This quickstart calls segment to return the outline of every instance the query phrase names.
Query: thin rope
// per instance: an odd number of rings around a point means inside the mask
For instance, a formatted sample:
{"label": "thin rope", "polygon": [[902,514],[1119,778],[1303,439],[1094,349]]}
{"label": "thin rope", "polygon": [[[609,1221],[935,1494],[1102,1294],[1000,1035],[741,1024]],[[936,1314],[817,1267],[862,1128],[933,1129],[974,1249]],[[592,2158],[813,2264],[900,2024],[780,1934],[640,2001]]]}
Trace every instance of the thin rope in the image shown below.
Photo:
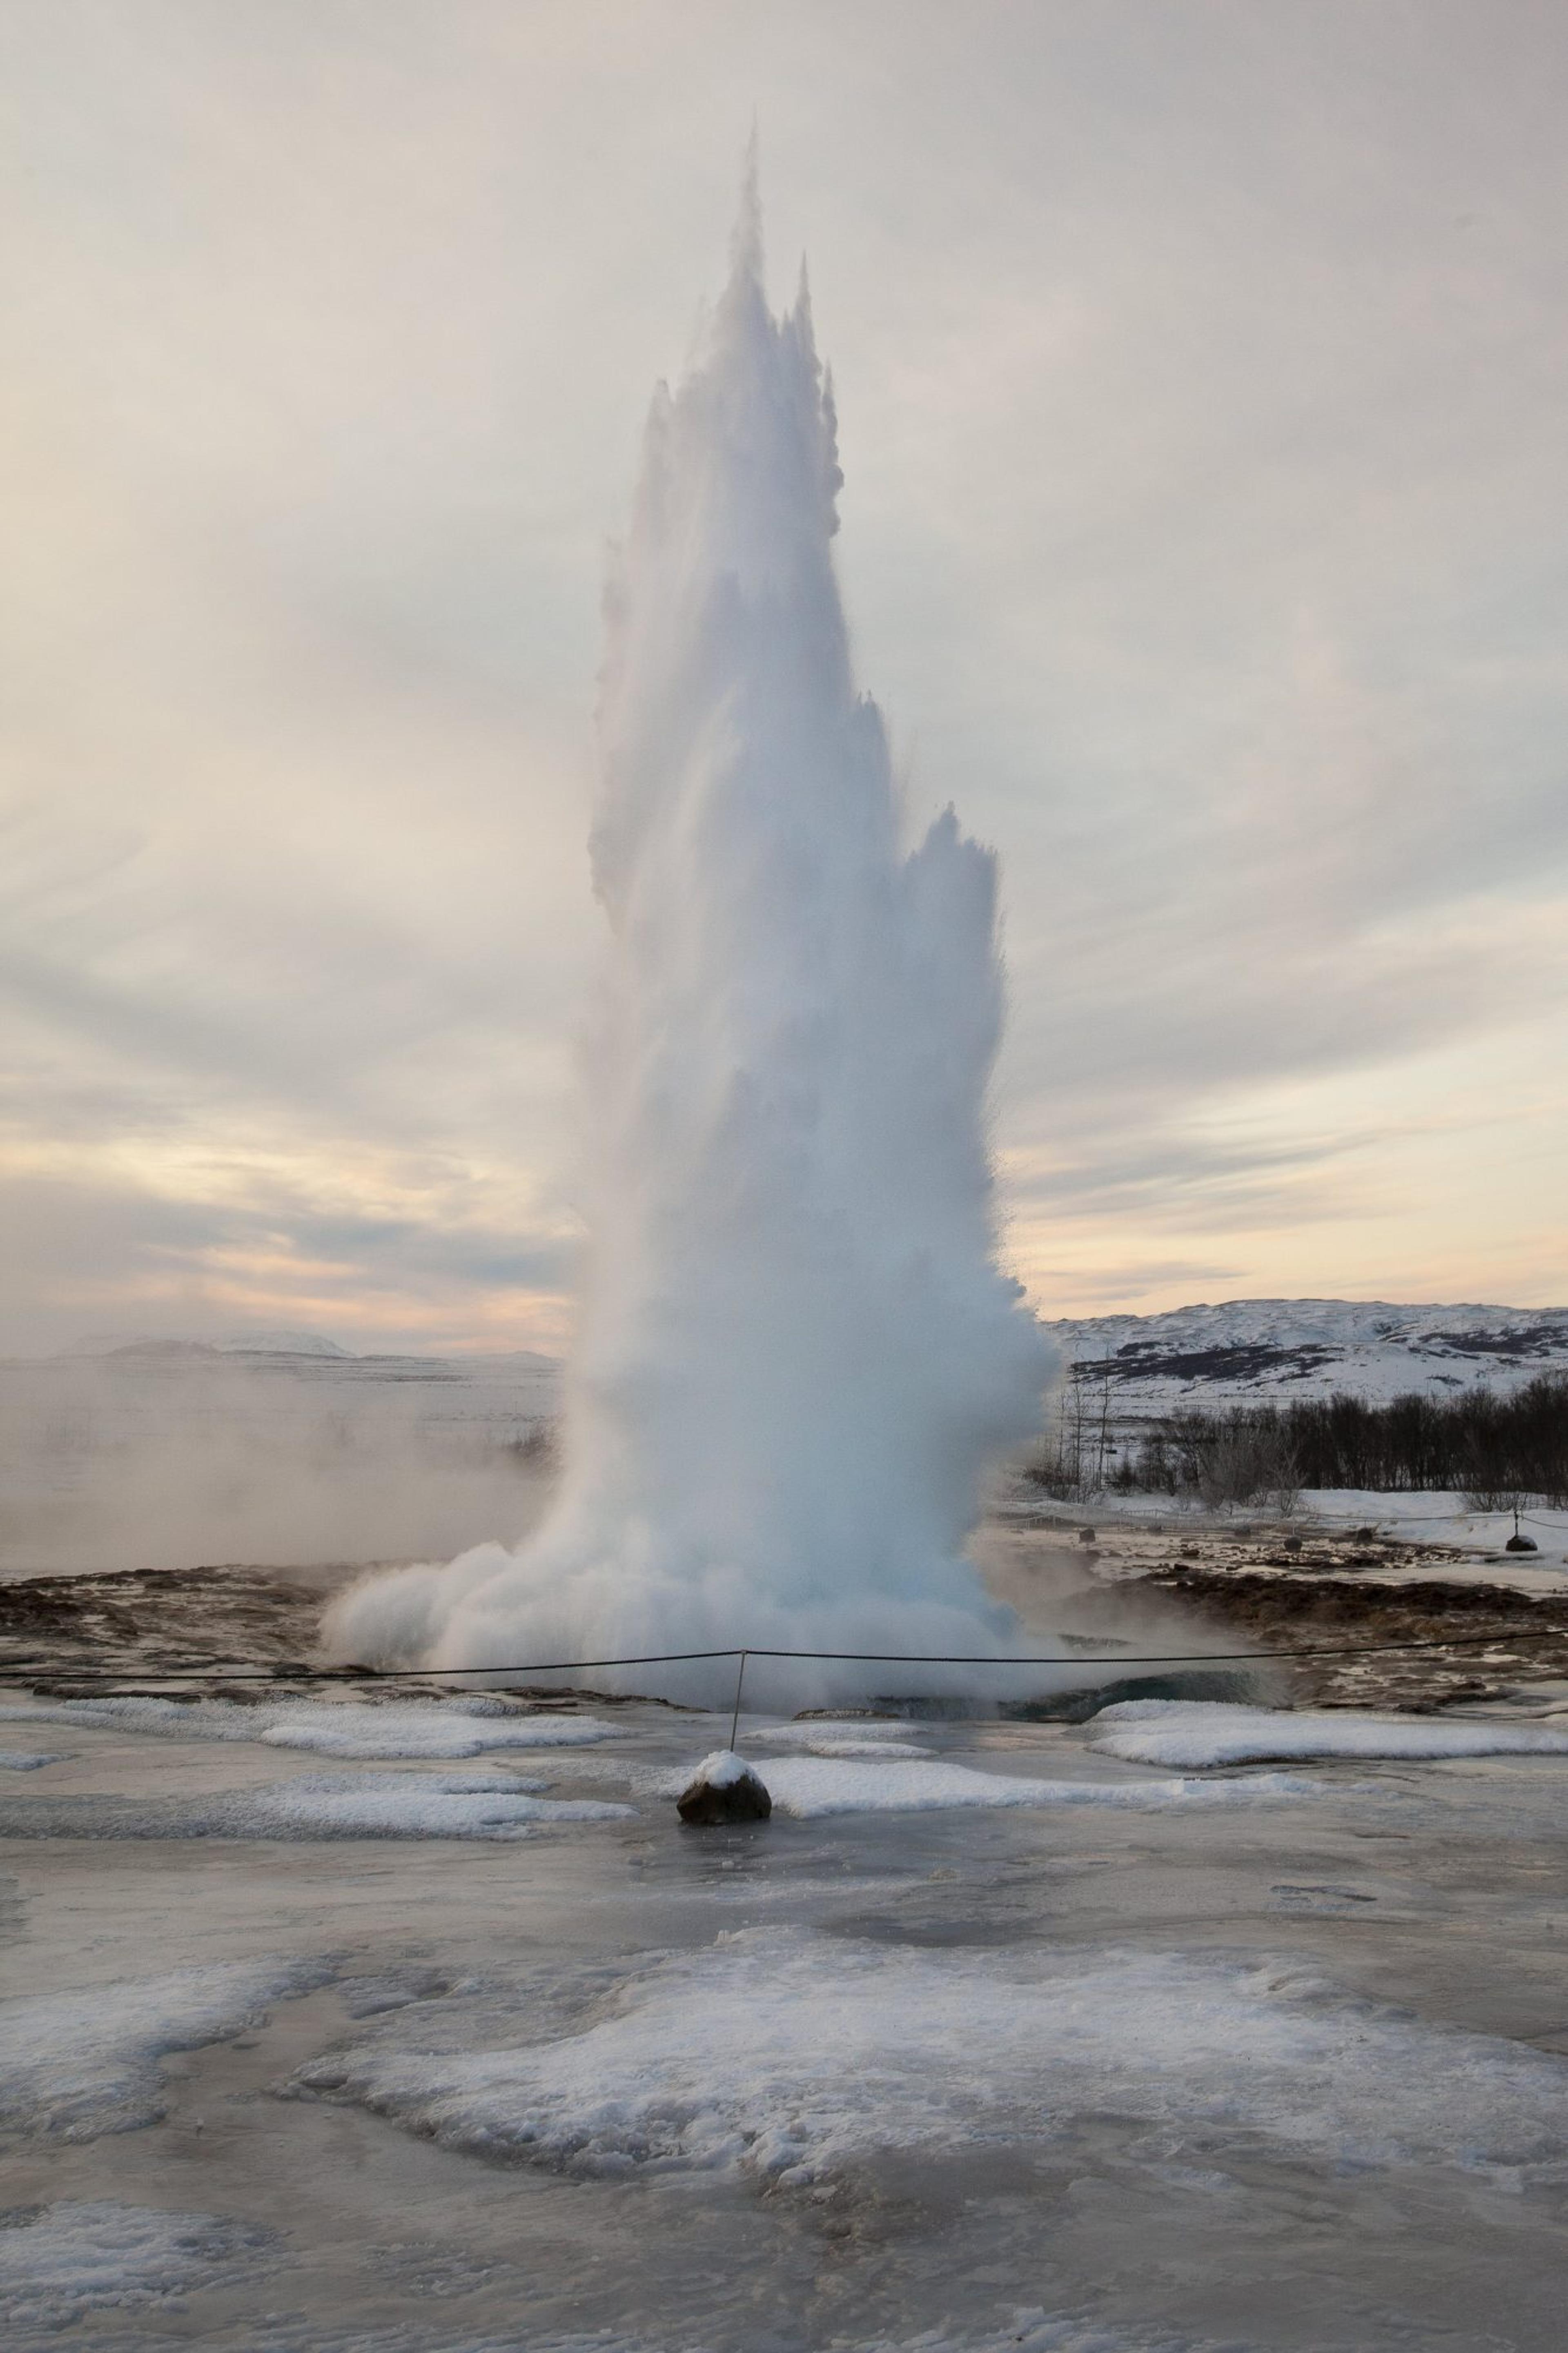
{"label": "thin rope", "polygon": [[1238,1662],[1263,1664],[1276,1659],[1355,1658],[1481,1647],[1508,1651],[1533,1642],[1568,1640],[1568,1627],[1550,1627],[1341,1645],[1292,1645],[1257,1650],[1178,1653],[1114,1653],[977,1654],[868,1653],[747,1646],[693,1652],[504,1665],[476,1664],[454,1667],[384,1669],[355,1662],[321,1666],[289,1663],[257,1671],[218,1661],[205,1665],[110,1669],[60,1662],[0,1662],[0,1678],[37,1679],[41,1673],[78,1682],[93,1677],[110,1683],[167,1683],[191,1679],[220,1679],[226,1684],[300,1681],[424,1681],[454,1676],[525,1677],[645,1665],[761,1658],[840,1663],[1076,1668],[1086,1666],[1208,1665]]}

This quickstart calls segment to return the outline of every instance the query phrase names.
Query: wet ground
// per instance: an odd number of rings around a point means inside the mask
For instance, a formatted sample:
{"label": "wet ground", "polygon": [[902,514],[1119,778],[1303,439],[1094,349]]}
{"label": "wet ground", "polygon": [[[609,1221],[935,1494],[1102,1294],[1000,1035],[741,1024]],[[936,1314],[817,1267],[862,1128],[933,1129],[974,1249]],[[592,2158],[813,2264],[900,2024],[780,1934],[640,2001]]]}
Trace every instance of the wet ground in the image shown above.
{"label": "wet ground", "polygon": [[[1568,1988],[1563,1813],[1568,1759],[1539,1758],[1209,1777],[1214,1804],[1172,1800],[1169,1781],[1096,1757],[1077,1726],[922,1726],[925,1754],[981,1769],[1149,1792],[1143,1804],[859,1814],[700,1833],[680,1829],[667,1788],[728,1725],[633,1706],[599,1746],[542,1760],[552,1795],[626,1801],[629,1815],[501,1841],[68,1835],[5,1842],[6,1991],[67,2004],[66,2059],[110,2030],[137,1988],[143,2042],[175,1976],[281,1956],[305,1977],[141,2067],[154,2121],[132,2121],[100,2052],[82,2106],[15,2114],[5,2152],[15,2269],[47,2276],[12,2304],[10,2344],[101,2347],[530,2348],[596,2331],[647,2348],[910,2344],[1238,2348],[1556,2351],[1568,2255]],[[246,1740],[188,1739],[49,1721],[25,1736],[58,1755],[5,1809],[119,1799],[187,1804],[300,1773],[311,1761]],[[125,2216],[177,2218],[174,2251],[104,2262],[102,2232],[148,2235]],[[784,1730],[751,1721],[742,1745],[764,1760]]]}
{"label": "wet ground", "polygon": [[[286,1671],[214,1718],[92,1723],[60,1710],[68,1668],[11,1697],[0,1749],[51,1761],[0,1770],[0,2086],[7,2187],[0,2241],[0,2316],[10,2347],[429,2353],[567,2344],[659,2353],[919,2345],[1091,2353],[1227,2347],[1235,2353],[1558,2353],[1568,2257],[1567,1756],[1159,1774],[1094,1749],[1094,1724],[742,1725],[742,1748],[760,1761],[848,1741],[847,1812],[719,1831],[681,1829],[671,1794],[728,1720],[555,1696],[551,1720],[605,1731],[582,1748],[492,1752],[460,1769],[387,1743],[342,1783],[416,1795],[442,1783],[627,1809],[595,1820],[509,1823],[505,1795],[450,1799],[498,1821],[469,1835],[341,1835],[300,1722],[276,1717],[321,1603],[309,1580],[197,1574],[105,1579],[33,1580],[9,1645],[139,1665],[143,1690],[177,1659],[249,1656]],[[1316,1628],[1498,1624],[1496,1653],[1438,1655],[1420,1704],[1467,1684],[1489,1724],[1564,1707],[1562,1683],[1521,1684],[1534,1598],[1425,1580],[1338,1617],[1357,1572],[1323,1563],[1151,1559],[1140,1578],[1100,1535],[996,1530],[987,1570],[1029,1615],[1115,1644],[1177,1634],[1205,1649]],[[856,1757],[859,1738],[1041,1791],[1028,1803],[886,1812]],[[318,1807],[277,1838],[245,1806],[296,1784]]]}
{"label": "wet ground", "polygon": [[[1156,1650],[1250,1652],[1268,1662],[1272,1694],[1315,1705],[1423,1708],[1500,1695],[1521,1678],[1568,1672],[1568,1582],[1557,1563],[1485,1554],[1450,1543],[1415,1541],[1365,1527],[1183,1522],[1165,1525],[1103,1514],[1091,1528],[1055,1510],[1014,1514],[987,1525],[975,1543],[989,1582],[1031,1621],[1108,1635],[1145,1655]],[[1312,1650],[1342,1655],[1300,1656]]]}

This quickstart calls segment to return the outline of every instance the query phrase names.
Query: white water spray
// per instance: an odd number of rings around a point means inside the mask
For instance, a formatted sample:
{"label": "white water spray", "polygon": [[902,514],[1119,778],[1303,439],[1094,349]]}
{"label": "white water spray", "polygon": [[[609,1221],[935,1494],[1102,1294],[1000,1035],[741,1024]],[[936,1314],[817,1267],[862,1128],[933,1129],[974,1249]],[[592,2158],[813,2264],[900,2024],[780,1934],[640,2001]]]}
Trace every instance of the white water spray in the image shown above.
{"label": "white water spray", "polygon": [[[767,310],[754,185],[747,186],[727,285],[693,373],[655,399],[629,542],[611,587],[601,715],[603,769],[591,856],[611,934],[591,1046],[591,1255],[564,1421],[563,1482],[547,1524],[520,1552],[485,1545],[445,1567],[394,1573],[345,1598],[331,1630],[339,1654],[447,1665],[505,1665],[737,1646],[955,1653],[1008,1648],[1014,1627],[962,1556],[986,1459],[1035,1429],[1049,1354],[1014,1283],[998,1270],[984,1103],[1002,1018],[994,859],[943,814],[911,856],[900,852],[896,797],[880,713],[856,692],[830,547],[838,485],[832,397],[816,354],[806,292],[780,321]],[[772,1668],[748,1669],[747,1700],[778,1704],[913,1684],[896,1670]],[[713,1699],[734,1684],[734,1666],[595,1672],[599,1685]]]}

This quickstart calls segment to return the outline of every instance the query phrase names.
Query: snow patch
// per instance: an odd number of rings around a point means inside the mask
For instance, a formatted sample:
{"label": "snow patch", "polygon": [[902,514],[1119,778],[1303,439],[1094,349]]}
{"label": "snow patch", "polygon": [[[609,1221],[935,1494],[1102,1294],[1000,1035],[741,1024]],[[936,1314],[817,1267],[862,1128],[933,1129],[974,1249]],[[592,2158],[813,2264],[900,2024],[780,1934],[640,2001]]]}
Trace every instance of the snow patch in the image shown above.
{"label": "snow patch", "polygon": [[688,1778],[689,1782],[705,1782],[714,1788],[726,1788],[733,1786],[747,1778],[752,1770],[744,1759],[731,1750],[711,1752],[697,1766]]}
{"label": "snow patch", "polygon": [[56,1753],[0,1748],[0,1769],[17,1771],[32,1771],[60,1760]]}
{"label": "snow patch", "polygon": [[463,1757],[493,1751],[585,1746],[620,1736],[618,1728],[595,1717],[552,1715],[512,1715],[499,1703],[470,1702],[373,1707],[339,1703],[318,1703],[279,1716],[261,1736],[268,1745],[362,1758]]}
{"label": "snow patch", "polygon": [[208,2214],[142,2209],[108,2201],[68,2201],[0,2216],[0,2318],[14,2353],[22,2353],[16,2333],[24,2328],[52,2336],[105,2310],[132,2311],[174,2305],[195,2291],[243,2284],[274,2264],[276,2244],[270,2233]]}
{"label": "snow patch", "polygon": [[271,2003],[306,1993],[333,1978],[336,1965],[325,1960],[271,1956],[248,1961],[191,1967],[154,1977],[14,2000],[0,2005],[0,2126],[76,2142],[153,2123],[164,2111],[158,2062],[167,2052],[188,2050],[226,2039],[254,2022]]}
{"label": "snow patch", "polygon": [[353,1758],[375,1759],[460,1757],[497,1751],[583,1746],[620,1736],[620,1728],[594,1716],[521,1711],[502,1699],[481,1696],[384,1704],[325,1699],[274,1704],[133,1697],[27,1703],[0,1706],[0,1721],[38,1721],[110,1728],[164,1736],[252,1742]]}
{"label": "snow patch", "polygon": [[[809,1756],[756,1758],[753,1765],[769,1789],[775,1810],[804,1820],[866,1811],[905,1813],[963,1807],[1003,1808],[1074,1806],[1155,1807],[1310,1794],[1312,1784],[1277,1775],[1257,1775],[1243,1782],[1220,1785],[1189,1780],[1099,1781],[1031,1778],[988,1773],[968,1767],[938,1761]],[[661,1784],[662,1794],[679,1795],[674,1780]]]}
{"label": "snow patch", "polygon": [[623,1987],[612,2014],[563,2040],[457,2053],[357,2048],[313,2061],[294,2079],[298,2090],[352,2100],[455,2149],[601,2174],[739,2169],[763,2184],[808,2185],[882,2148],[946,2154],[983,2142],[1060,2142],[1108,2114],[1158,2127],[1208,2155],[1265,2137],[1320,2161],[1392,2167],[1413,2159],[1508,2173],[1564,2170],[1568,2065],[1501,2041],[1434,2027],[1335,1992],[1292,1967],[1164,1953],[1077,1952],[1021,1959],[865,1945],[795,1931],[745,1930],[662,1962]]}
{"label": "snow patch", "polygon": [[198,1799],[117,1798],[101,1795],[16,1800],[0,1807],[0,1834],[12,1836],[146,1839],[201,1837],[273,1840],[470,1838],[501,1840],[521,1837],[538,1828],[626,1819],[636,1810],[616,1802],[546,1799],[533,1793],[545,1785],[506,1773],[388,1773],[307,1775],[255,1788],[216,1792]]}
{"label": "snow patch", "polygon": [[803,1750],[813,1756],[845,1758],[877,1757],[921,1757],[929,1755],[929,1749],[909,1736],[919,1729],[912,1724],[889,1719],[858,1721],[852,1718],[838,1722],[828,1720],[769,1728],[763,1736],[770,1745]]}
{"label": "snow patch", "polygon": [[1392,1718],[1348,1711],[1282,1711],[1222,1703],[1149,1700],[1123,1703],[1107,1708],[1093,1719],[1089,1744],[1100,1752],[1141,1764],[1185,1768],[1272,1761],[1339,1758],[1409,1761],[1525,1755],[1568,1756],[1568,1733],[1520,1723],[1467,1719]]}

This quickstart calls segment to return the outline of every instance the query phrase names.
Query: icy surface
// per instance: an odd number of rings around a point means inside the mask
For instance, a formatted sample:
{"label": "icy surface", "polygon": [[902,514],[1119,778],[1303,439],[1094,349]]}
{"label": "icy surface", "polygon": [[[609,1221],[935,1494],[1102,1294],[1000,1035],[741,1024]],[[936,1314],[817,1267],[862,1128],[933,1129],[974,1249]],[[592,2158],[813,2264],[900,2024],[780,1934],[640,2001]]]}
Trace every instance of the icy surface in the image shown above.
{"label": "icy surface", "polygon": [[167,2052],[188,2050],[236,2034],[274,2001],[304,1993],[332,1978],[334,1966],[321,1959],[274,1957],[240,1962],[206,1965],[7,2001],[0,2006],[0,2125],[76,2142],[149,2124],[163,2110],[158,2060]]}
{"label": "icy surface", "polygon": [[848,1719],[840,1721],[830,1720],[768,1727],[763,1737],[770,1747],[802,1750],[813,1756],[847,1758],[887,1757],[920,1757],[929,1754],[927,1747],[913,1736],[919,1727],[906,1722]]}
{"label": "icy surface", "polygon": [[1430,1760],[1510,1756],[1568,1756],[1568,1732],[1524,1723],[1456,1718],[1388,1717],[1349,1711],[1282,1711],[1218,1703],[1137,1701],[1110,1706],[1091,1721],[1090,1745],[1098,1750],[1136,1763],[1184,1768],[1316,1758]]}
{"label": "icy surface", "polygon": [[616,1727],[599,1718],[543,1713],[523,1716],[481,1700],[384,1706],[321,1704],[281,1714],[261,1736],[268,1744],[350,1757],[457,1757],[493,1751],[585,1746],[616,1736]]}
{"label": "icy surface", "polygon": [[0,1748],[0,1769],[26,1772],[38,1769],[59,1760],[57,1753],[14,1749]]}
{"label": "icy surface", "polygon": [[1311,1784],[1267,1773],[1224,1785],[1181,1779],[1106,1781],[1013,1777],[943,1761],[831,1756],[761,1757],[753,1761],[768,1788],[775,1810],[803,1820],[863,1812],[904,1813],[958,1808],[1104,1807],[1131,1809],[1246,1802],[1253,1799],[1310,1794]]}
{"label": "icy surface", "polygon": [[0,1802],[0,1835],[129,1839],[190,1838],[312,1840],[335,1839],[513,1839],[540,1828],[625,1820],[633,1810],[625,1805],[594,1799],[555,1799],[534,1794],[543,1785],[505,1772],[308,1774],[261,1786],[226,1790],[198,1798],[142,1799],[89,1795]]}
{"label": "icy surface", "polygon": [[[637,1815],[499,1850],[481,1835],[286,1840],[258,1817],[291,1765],[265,1747],[84,1730],[78,1754],[6,1805],[11,1880],[8,2201],[25,2229],[50,2201],[214,2211],[271,2239],[287,2277],[191,2284],[188,2306],[92,2305],[70,2324],[72,2353],[461,2353],[555,2346],[586,2353],[752,2353],[761,2343],[971,2353],[1008,2344],[1212,2353],[1560,2353],[1561,2174],[1568,2138],[1559,1922],[1563,1757],[1182,1779],[1090,1751],[1091,1725],[922,1723],[927,1757],[815,1757],[813,1736],[906,1746],[909,1725],[868,1718],[799,1725],[758,1760],[767,1775],[968,1772],[984,1785],[1058,1787],[1062,1803],[853,1811],[691,1841],[654,1788],[681,1779],[729,1727],[635,1705],[616,1715],[625,1740],[559,1760],[608,1797],[637,1791]],[[290,1799],[358,1807],[365,1790],[507,1811],[535,1794],[497,1763],[336,1771],[301,1757]],[[265,1830],[243,1847],[177,1833],[228,1821]],[[118,1843],[42,1834],[65,1826],[136,1829]],[[45,2318],[1,2334],[26,2353],[50,2341]],[[194,1965],[149,1985],[149,1955]]]}
{"label": "icy surface", "polygon": [[478,2154],[541,2159],[586,2172],[736,2168],[785,2185],[809,2185],[878,2149],[975,2146],[1003,2134],[1048,2140],[1096,2110],[1227,2136],[1257,2135],[1341,2161],[1388,2167],[1414,2158],[1525,2174],[1563,2168],[1568,2064],[1489,2038],[1436,2031],[1333,1992],[1299,1967],[1155,1954],[1050,1953],[1014,1967],[992,1956],[922,1953],[783,1931],[741,1931],[704,1951],[668,1959],[626,1987],[615,2013],[564,2039],[451,2054],[359,2051],[318,2060],[300,2072],[300,2087],[354,2099],[420,2134]]}
{"label": "icy surface", "polygon": [[[523,2340],[513,2325],[461,2335],[423,2320],[379,2325],[371,2331],[269,2315],[247,2327],[239,2353],[708,2353],[705,2344],[679,2327],[628,2335],[611,2330],[542,2329],[531,2325]],[[975,2333],[949,2325],[893,2337],[879,2333],[833,2340],[831,2353],[1250,2353],[1234,2343],[1222,2346],[1161,2330],[1153,2334],[1111,2330],[1073,2316],[1049,2315],[1034,2306],[1016,2307],[1002,2327]],[[175,2353],[167,2340],[160,2340],[154,2353]]]}
{"label": "icy surface", "polygon": [[196,2290],[230,2286],[255,2278],[273,2266],[278,2257],[269,2233],[209,2214],[146,2209],[114,2202],[62,2200],[40,2211],[0,2216],[0,2323],[15,2353],[28,2332],[45,2339],[74,2327],[91,2315],[110,2311],[121,2314],[175,2305]]}
{"label": "icy surface", "polygon": [[481,1696],[381,1704],[323,1698],[279,1704],[133,1697],[15,1703],[0,1705],[0,1721],[85,1725],[173,1737],[257,1742],[351,1758],[376,1759],[460,1757],[501,1751],[590,1746],[616,1736],[616,1727],[598,1717],[545,1711],[526,1713],[500,1699]]}

